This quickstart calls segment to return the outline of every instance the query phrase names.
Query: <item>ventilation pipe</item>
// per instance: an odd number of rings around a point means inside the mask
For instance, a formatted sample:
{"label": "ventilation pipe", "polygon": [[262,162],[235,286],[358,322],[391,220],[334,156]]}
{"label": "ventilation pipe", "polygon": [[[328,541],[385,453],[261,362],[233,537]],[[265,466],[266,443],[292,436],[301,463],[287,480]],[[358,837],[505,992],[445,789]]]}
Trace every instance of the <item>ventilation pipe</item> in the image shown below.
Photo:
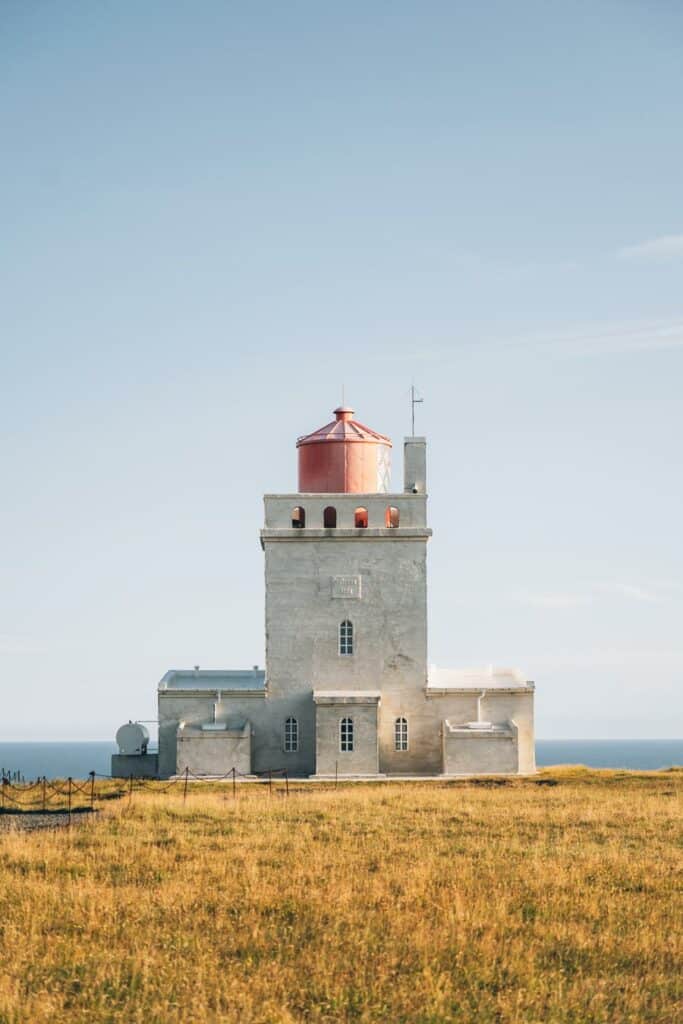
{"label": "ventilation pipe", "polygon": [[493,729],[493,724],[489,721],[482,720],[482,702],[487,693],[486,689],[482,689],[477,698],[477,720],[466,723],[467,728],[484,731]]}

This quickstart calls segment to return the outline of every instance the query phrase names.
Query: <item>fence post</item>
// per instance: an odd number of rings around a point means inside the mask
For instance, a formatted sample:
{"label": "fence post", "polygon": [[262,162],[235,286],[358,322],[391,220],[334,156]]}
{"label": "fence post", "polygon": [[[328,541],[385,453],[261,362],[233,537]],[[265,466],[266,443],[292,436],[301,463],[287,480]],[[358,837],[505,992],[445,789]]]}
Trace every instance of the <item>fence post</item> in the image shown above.
{"label": "fence post", "polygon": [[272,795],[272,770],[269,769],[268,772],[269,791],[269,795]]}
{"label": "fence post", "polygon": [[72,798],[72,777],[68,777],[68,789],[67,793],[68,801],[68,808],[69,824],[71,824]]}
{"label": "fence post", "polygon": [[188,787],[189,767],[186,766],[185,772],[184,789],[184,797],[183,795],[184,803],[186,800]]}
{"label": "fence post", "polygon": [[95,781],[95,771],[91,771],[90,774],[91,783],[90,790],[90,810],[93,811],[94,809],[94,803]]}
{"label": "fence post", "polygon": [[338,761],[335,761],[335,789],[338,785]]}
{"label": "fence post", "polygon": [[4,812],[5,806],[5,793],[6,779],[3,773],[2,780],[2,787],[1,791],[2,795],[2,809]]}
{"label": "fence post", "polygon": [[233,800],[236,796],[236,770],[233,765],[232,772],[232,790]]}
{"label": "fence post", "polygon": [[44,813],[46,810],[47,799],[46,788],[46,778],[44,775],[42,778],[42,809]]}
{"label": "fence post", "polygon": [[129,779],[129,808],[132,802],[133,784],[133,773],[131,772]]}
{"label": "fence post", "polygon": [[285,782],[285,794],[288,798],[289,795],[288,778],[288,773],[286,770],[284,774]]}

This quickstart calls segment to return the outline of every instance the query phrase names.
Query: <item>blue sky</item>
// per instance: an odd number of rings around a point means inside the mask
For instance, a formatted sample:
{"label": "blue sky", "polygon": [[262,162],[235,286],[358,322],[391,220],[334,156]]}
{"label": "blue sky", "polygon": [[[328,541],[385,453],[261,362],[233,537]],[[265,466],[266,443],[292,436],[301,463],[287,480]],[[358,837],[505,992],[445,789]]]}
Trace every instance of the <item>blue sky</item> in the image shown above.
{"label": "blue sky", "polygon": [[0,679],[4,698],[0,738],[109,738],[123,719],[153,717],[156,682],[169,666],[236,667],[263,662],[263,565],[258,540],[262,493],[296,487],[295,437],[327,422],[344,389],[360,420],[394,437],[394,483],[401,488],[401,440],[409,427],[408,390],[413,379],[426,399],[417,419],[430,444],[430,661],[444,666],[517,665],[536,681],[539,737],[669,737],[682,735],[683,491],[680,468],[683,356],[683,6],[673,3],[345,3],[50,3],[8,0],[0,8],[0,332],[2,501],[0,505]]}

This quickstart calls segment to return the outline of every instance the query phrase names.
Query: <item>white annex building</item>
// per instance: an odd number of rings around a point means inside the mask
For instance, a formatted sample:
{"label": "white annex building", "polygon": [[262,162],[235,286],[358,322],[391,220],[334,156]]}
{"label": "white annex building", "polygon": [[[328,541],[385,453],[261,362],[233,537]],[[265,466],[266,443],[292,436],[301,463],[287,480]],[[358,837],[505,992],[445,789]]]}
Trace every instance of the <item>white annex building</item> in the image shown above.
{"label": "white annex building", "polygon": [[112,774],[167,777],[189,770],[198,775],[222,775],[234,768],[245,775],[283,769],[292,775],[322,778],[490,773],[520,774],[534,772],[533,685],[512,669],[444,670],[428,666],[426,553],[431,531],[427,525],[426,440],[419,436],[404,439],[404,491],[389,492],[390,440],[354,420],[352,408],[335,409],[335,421],[296,441],[299,454],[299,492],[264,495],[265,517],[260,536],[265,559],[265,670],[169,670],[158,685],[159,755],[147,754],[147,732],[141,724],[129,723],[117,733],[120,753],[113,758]]}

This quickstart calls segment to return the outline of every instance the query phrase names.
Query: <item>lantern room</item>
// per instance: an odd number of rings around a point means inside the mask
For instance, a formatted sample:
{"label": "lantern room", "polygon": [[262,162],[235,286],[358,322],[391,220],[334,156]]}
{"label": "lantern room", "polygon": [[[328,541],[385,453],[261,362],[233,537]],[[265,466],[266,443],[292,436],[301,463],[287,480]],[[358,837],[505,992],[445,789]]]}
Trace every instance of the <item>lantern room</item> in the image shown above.
{"label": "lantern room", "polygon": [[334,410],[335,420],[297,440],[299,477],[299,493],[387,493],[390,488],[390,457],[392,444],[389,438],[354,420],[354,410],[344,405]]}

